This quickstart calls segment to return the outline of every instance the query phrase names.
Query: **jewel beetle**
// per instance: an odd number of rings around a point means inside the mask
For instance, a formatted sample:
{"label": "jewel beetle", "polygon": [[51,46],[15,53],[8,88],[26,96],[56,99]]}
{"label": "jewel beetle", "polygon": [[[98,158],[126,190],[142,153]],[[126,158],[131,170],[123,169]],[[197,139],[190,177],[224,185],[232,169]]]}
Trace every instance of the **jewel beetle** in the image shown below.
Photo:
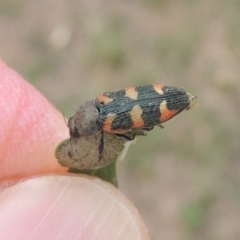
{"label": "jewel beetle", "polygon": [[[182,88],[157,84],[151,84],[153,85],[136,86],[113,92],[107,92],[100,95],[94,100],[86,102],[78,108],[74,116],[69,119],[68,124],[70,136],[72,138],[77,138],[83,136],[90,136],[100,131],[103,137],[104,132],[111,133],[129,140],[134,139],[136,135],[146,135],[147,131],[153,130],[154,126],[159,126],[184,110],[190,109],[195,103],[196,96],[193,96]],[[104,142],[102,137],[99,144],[99,154],[101,160],[101,158],[104,147]]]}

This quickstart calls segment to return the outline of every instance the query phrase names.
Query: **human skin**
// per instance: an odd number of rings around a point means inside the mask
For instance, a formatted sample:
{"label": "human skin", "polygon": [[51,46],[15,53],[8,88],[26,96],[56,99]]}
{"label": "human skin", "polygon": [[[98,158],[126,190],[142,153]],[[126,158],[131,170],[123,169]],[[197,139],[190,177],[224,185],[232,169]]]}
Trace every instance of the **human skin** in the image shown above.
{"label": "human skin", "polygon": [[90,240],[95,239],[149,239],[146,228],[136,209],[122,193],[112,185],[97,178],[84,175],[67,173],[67,169],[60,166],[54,156],[54,150],[57,144],[69,136],[62,114],[51,105],[45,97],[18,74],[7,66],[4,62],[0,61],[0,119],[1,125],[0,146],[0,239],[84,239]]}

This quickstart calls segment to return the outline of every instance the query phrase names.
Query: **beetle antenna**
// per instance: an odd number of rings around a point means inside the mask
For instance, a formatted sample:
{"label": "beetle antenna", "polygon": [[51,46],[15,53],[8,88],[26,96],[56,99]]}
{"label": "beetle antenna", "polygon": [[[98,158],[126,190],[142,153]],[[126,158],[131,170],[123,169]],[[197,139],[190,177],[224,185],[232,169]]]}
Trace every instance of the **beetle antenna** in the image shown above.
{"label": "beetle antenna", "polygon": [[63,112],[62,113],[64,120],[65,123],[68,128],[68,124],[66,120],[67,119]]}

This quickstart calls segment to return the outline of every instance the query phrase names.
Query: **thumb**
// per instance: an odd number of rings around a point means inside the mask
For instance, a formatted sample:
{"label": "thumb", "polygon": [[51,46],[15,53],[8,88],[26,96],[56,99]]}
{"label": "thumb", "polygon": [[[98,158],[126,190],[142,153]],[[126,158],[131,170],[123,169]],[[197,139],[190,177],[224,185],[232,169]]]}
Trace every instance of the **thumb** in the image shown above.
{"label": "thumb", "polygon": [[110,184],[91,177],[81,178],[68,174],[68,176],[46,176],[25,181],[4,190],[0,196],[0,227],[0,233],[1,239],[60,239],[84,239],[88,240],[95,239],[103,240],[110,239],[118,240],[127,239],[149,239],[146,229],[137,211],[125,196],[118,190]]}

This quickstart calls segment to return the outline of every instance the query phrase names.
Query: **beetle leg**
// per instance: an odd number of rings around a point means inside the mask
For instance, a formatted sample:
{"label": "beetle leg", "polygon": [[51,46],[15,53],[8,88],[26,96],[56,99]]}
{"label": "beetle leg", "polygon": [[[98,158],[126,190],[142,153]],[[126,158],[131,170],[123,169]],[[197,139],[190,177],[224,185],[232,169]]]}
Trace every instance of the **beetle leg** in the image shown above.
{"label": "beetle leg", "polygon": [[145,127],[147,128],[135,129],[132,131],[136,134],[134,135],[145,136],[148,134],[146,133],[150,131],[155,127]]}
{"label": "beetle leg", "polygon": [[115,133],[115,135],[121,138],[122,138],[127,141],[131,141],[135,139],[135,134],[131,134],[125,133],[127,134],[121,134]]}
{"label": "beetle leg", "polygon": [[134,129],[135,134],[139,136],[147,136],[147,131],[149,130],[142,129],[138,129],[136,132]]}
{"label": "beetle leg", "polygon": [[99,144],[99,161],[102,159],[104,147],[104,134],[102,130],[102,134]]}

